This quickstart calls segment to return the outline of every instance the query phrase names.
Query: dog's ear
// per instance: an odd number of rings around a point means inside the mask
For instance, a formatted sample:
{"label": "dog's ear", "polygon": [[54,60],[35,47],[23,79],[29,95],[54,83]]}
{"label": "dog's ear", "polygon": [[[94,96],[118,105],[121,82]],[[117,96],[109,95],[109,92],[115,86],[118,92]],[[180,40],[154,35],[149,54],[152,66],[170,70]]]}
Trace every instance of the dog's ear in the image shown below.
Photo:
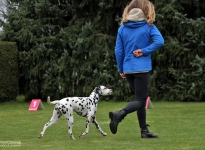
{"label": "dog's ear", "polygon": [[93,90],[97,93],[100,93],[100,88],[101,90],[100,86],[95,87],[95,90]]}
{"label": "dog's ear", "polygon": [[97,86],[96,88],[96,92],[100,97],[102,94],[101,86]]}
{"label": "dog's ear", "polygon": [[95,88],[96,92],[99,92],[100,88],[100,86],[98,86]]}

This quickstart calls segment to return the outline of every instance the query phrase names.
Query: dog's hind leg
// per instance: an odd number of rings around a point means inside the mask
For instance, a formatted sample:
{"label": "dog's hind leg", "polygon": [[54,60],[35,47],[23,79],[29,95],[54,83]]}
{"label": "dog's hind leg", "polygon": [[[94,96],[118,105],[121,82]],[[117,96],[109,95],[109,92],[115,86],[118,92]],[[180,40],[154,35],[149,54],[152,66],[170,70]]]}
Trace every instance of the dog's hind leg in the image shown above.
{"label": "dog's hind leg", "polygon": [[47,128],[56,122],[57,122],[60,117],[61,117],[62,113],[59,111],[57,106],[56,105],[53,111],[53,114],[49,122],[45,124],[43,129],[39,136],[39,138],[42,138]]}
{"label": "dog's hind leg", "polygon": [[73,137],[72,129],[74,120],[72,111],[68,112],[68,111],[64,112],[63,112],[66,119],[68,123],[68,133],[73,140],[75,140],[74,135]]}
{"label": "dog's hind leg", "polygon": [[108,134],[104,132],[103,131],[97,122],[96,118],[94,117],[93,116],[91,120],[92,122],[95,126],[98,131],[104,136],[106,136]]}

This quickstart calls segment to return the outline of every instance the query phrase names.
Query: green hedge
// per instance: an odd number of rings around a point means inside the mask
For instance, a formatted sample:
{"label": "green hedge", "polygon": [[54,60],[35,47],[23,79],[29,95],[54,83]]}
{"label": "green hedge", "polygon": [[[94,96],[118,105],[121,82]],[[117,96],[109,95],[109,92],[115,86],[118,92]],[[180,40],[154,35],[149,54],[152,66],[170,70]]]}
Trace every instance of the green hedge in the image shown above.
{"label": "green hedge", "polygon": [[16,43],[12,42],[0,42],[0,82],[0,102],[2,102],[16,99],[17,95],[18,97],[19,88],[18,84],[19,78],[18,59],[18,52],[17,48]]}
{"label": "green hedge", "polygon": [[[0,21],[0,25],[4,27],[4,32],[0,38],[5,41],[11,41],[16,42],[19,50],[19,55],[20,93],[25,95],[27,100],[34,98],[40,98],[45,99],[49,94],[52,99],[56,98],[58,99],[67,96],[82,96],[89,95],[93,88],[101,84],[110,87],[114,89],[114,96],[106,98],[118,101],[132,101],[133,97],[126,80],[121,79],[117,71],[116,63],[114,53],[115,41],[123,9],[130,0],[122,1],[111,0],[107,1],[84,0],[80,1],[66,0],[41,0],[35,1],[21,0],[11,0],[8,4],[7,14],[4,16],[7,22]],[[170,0],[151,0],[155,5],[157,16],[155,23],[161,32],[165,40],[165,45],[153,54],[153,70],[151,78],[151,84],[150,95],[153,100],[184,101],[205,101],[205,64],[205,31],[204,19],[205,1],[188,0],[180,0],[176,1]]]}

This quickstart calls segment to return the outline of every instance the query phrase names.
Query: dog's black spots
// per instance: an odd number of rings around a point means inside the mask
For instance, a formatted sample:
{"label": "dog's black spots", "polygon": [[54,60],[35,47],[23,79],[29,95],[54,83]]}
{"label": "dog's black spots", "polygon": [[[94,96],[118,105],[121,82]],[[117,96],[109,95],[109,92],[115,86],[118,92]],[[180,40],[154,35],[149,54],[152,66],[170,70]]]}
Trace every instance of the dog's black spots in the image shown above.
{"label": "dog's black spots", "polygon": [[57,116],[61,116],[63,114],[61,112],[57,112]]}
{"label": "dog's black spots", "polygon": [[50,121],[45,125],[48,126],[49,125],[51,121]]}
{"label": "dog's black spots", "polygon": [[89,121],[87,121],[86,126],[87,129],[88,127]]}
{"label": "dog's black spots", "polygon": [[85,115],[82,116],[85,117],[87,116],[87,112]]}
{"label": "dog's black spots", "polygon": [[[97,112],[97,106],[99,99],[101,91],[101,89],[105,89],[104,86],[97,86],[92,92],[89,97],[71,97],[65,98],[61,100],[56,104],[54,108],[54,112],[52,117],[50,121],[52,121],[50,123],[46,123],[40,135],[44,136],[43,135],[47,127],[54,123],[55,123],[63,114],[66,119],[68,123],[69,129],[69,133],[71,138],[74,139],[72,132],[73,122],[73,111],[77,113],[79,115],[87,118],[86,121],[86,129],[89,130],[89,126],[90,122],[94,124],[98,130],[102,135],[106,135],[101,129],[96,120],[95,119],[95,115]],[[84,133],[79,136],[82,136],[88,133],[89,132],[84,132]],[[108,91],[110,90],[108,89],[107,89]]]}
{"label": "dog's black spots", "polygon": [[82,110],[81,112],[77,112],[78,115],[82,116]]}
{"label": "dog's black spots", "polygon": [[67,128],[70,129],[70,127]]}

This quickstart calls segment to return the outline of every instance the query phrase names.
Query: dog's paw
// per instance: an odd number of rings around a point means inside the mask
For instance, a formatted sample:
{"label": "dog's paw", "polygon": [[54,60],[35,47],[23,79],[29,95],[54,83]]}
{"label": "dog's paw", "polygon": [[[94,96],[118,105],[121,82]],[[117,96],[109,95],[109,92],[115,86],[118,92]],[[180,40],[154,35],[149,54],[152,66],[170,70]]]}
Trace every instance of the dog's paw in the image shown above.
{"label": "dog's paw", "polygon": [[79,137],[80,138],[84,135],[80,134]]}
{"label": "dog's paw", "polygon": [[83,133],[79,135],[79,139],[80,138],[85,135],[87,134],[87,132],[83,132]]}
{"label": "dog's paw", "polygon": [[102,136],[107,136],[107,133],[104,132],[100,134],[104,135]]}
{"label": "dog's paw", "polygon": [[71,133],[70,137],[72,140],[76,140],[72,134]]}
{"label": "dog's paw", "polygon": [[39,138],[40,140],[43,136],[41,133],[39,136]]}

